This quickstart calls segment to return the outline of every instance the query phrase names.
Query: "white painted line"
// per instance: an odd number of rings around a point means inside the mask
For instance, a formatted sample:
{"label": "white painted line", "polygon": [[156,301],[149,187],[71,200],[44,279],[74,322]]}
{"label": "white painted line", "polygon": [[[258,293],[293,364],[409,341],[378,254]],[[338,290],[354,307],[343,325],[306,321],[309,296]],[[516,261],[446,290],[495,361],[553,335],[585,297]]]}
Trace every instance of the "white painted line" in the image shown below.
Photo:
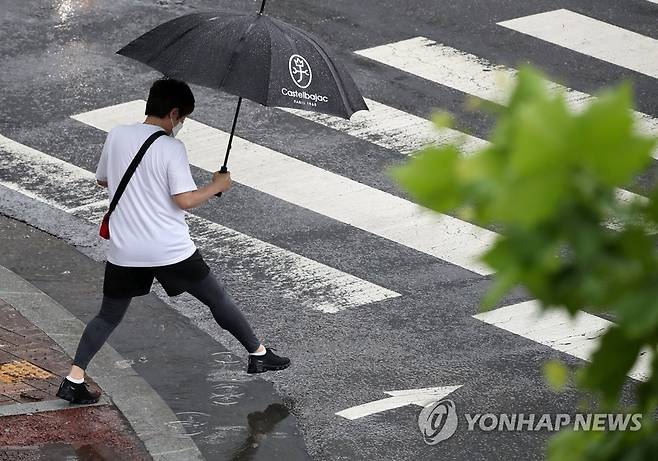
{"label": "white painted line", "polygon": [[[502,66],[496,66],[481,58],[441,44],[423,37],[416,37],[410,39],[354,52],[360,55],[434,82],[483,99],[501,104],[506,104],[518,71]],[[592,100],[592,96],[549,81],[550,87],[555,91],[564,92],[571,109],[578,111]],[[651,136],[658,136],[658,119],[640,112],[635,112],[639,130]],[[658,147],[653,153],[654,158],[658,158]]]}
{"label": "white painted line", "polygon": [[23,187],[19,184],[5,179],[0,179],[0,184],[12,190],[20,193],[33,200],[37,200],[50,206],[57,209],[64,211],[69,213],[73,210],[65,206],[58,202],[54,202],[41,196],[37,193]]}
{"label": "white painted line", "polygon": [[[461,149],[462,154],[469,155],[489,145],[488,141],[459,131],[448,129],[437,131],[431,121],[385,105],[372,100],[366,99],[370,110],[355,113],[350,121],[338,117],[292,109],[284,109],[290,113],[315,122],[357,138],[409,155],[429,143],[435,143],[439,145],[446,143],[456,143]],[[622,189],[617,189],[617,200],[628,202],[635,199],[640,200],[646,200],[646,198]]]}
{"label": "white painted line", "polygon": [[361,111],[356,113],[348,120],[333,116],[294,109],[281,109],[295,115],[345,133],[349,135],[407,155],[411,154],[428,144],[436,144],[455,143],[462,144],[463,152],[472,152],[485,146],[487,142],[479,138],[471,136],[456,130],[445,128],[438,130],[431,121],[366,98],[369,111]]}
{"label": "white painted line", "polygon": [[[440,215],[404,199],[319,168],[263,146],[235,137],[233,141],[230,169],[236,181],[260,191],[299,206],[462,267],[482,275],[490,274],[491,270],[477,258],[492,244],[495,234],[485,229],[446,215]],[[216,171],[219,167],[222,148],[227,144],[228,134],[188,118],[179,136],[187,146],[190,163],[208,171]],[[73,116],[76,120],[106,131],[121,123],[133,123],[143,121],[145,102],[138,100]]]}
{"label": "white painted line", "polygon": [[[206,260],[210,262],[222,261],[226,262],[228,258],[235,258],[236,264],[231,265],[235,273],[244,273],[244,279],[252,279],[254,273],[266,273],[268,285],[277,288],[282,295],[292,301],[303,304],[306,308],[327,313],[336,313],[343,310],[401,296],[400,294],[339,270],[220,225],[194,215],[188,215],[188,223],[194,239],[203,252]],[[216,251],[217,247],[225,250]]]}
{"label": "white painted line", "polygon": [[645,204],[648,200],[648,198],[631,192],[623,189],[616,189],[615,192],[617,200],[621,202],[629,203],[633,201],[637,201]]}
{"label": "white painted line", "polygon": [[392,409],[412,404],[424,407],[425,406],[442,399],[461,387],[461,385],[456,386],[436,387],[418,389],[414,389],[384,392],[392,397],[387,398],[352,407],[334,414],[350,420],[354,420],[360,418]]}
{"label": "white painted line", "polygon": [[[511,305],[472,316],[482,321],[567,354],[585,360],[590,360],[592,353],[597,349],[599,337],[614,323],[596,316],[581,311],[573,318],[561,310],[552,310],[542,313],[540,305],[537,300]],[[646,380],[650,373],[650,354],[645,350],[628,376],[637,380]]]}
{"label": "white painted line", "polygon": [[[188,214],[188,222],[193,238],[209,263],[235,258],[234,270],[244,274],[244,279],[252,279],[254,274],[265,275],[284,297],[307,308],[331,313],[400,296],[400,294],[310,259],[191,214]],[[98,223],[107,206],[107,192],[96,185],[94,174],[76,166],[23,145],[0,135],[0,182],[33,198],[57,207],[91,222]],[[15,183],[16,172],[22,172],[20,185]],[[11,176],[15,179],[11,181],[4,179]]]}
{"label": "white painted line", "polygon": [[107,199],[107,193],[97,185],[94,179],[90,184],[89,173],[83,169],[75,167],[54,157],[50,156],[0,135],[0,180],[9,187],[33,198],[45,187],[49,187],[49,193],[54,199],[47,203],[67,211],[76,206],[87,205]]}
{"label": "white painted line", "polygon": [[451,47],[443,45],[424,37],[416,37],[354,52],[359,55],[415,75],[430,81],[488,100],[501,104],[505,104],[510,90],[513,85],[513,81],[516,71],[500,66],[495,66],[484,60]]}
{"label": "white painted line", "polygon": [[518,18],[497,23],[502,26],[546,41],[583,54],[653,77],[658,79],[658,40],[622,28],[566,9],[560,9]]}

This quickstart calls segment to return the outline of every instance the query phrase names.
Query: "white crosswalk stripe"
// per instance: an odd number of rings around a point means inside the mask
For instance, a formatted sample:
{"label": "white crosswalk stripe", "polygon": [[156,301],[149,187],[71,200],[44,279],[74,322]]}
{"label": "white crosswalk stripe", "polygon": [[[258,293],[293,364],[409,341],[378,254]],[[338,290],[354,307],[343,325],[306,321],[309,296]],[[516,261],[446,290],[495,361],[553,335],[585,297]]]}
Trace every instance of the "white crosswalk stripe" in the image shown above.
{"label": "white crosswalk stripe", "polygon": [[[526,302],[507,306],[494,310],[475,315],[474,317],[487,323],[503,329],[581,359],[588,360],[596,349],[599,339],[614,323],[585,312],[580,312],[573,318],[562,311],[554,310],[542,313],[539,303],[535,301]],[[646,380],[650,374],[650,364],[651,354],[645,349],[633,368],[628,375],[637,380]]]}
{"label": "white crosswalk stripe", "polygon": [[[252,279],[254,274],[265,274],[283,297],[310,309],[331,313],[400,296],[400,294],[326,265],[188,213],[187,221],[193,238],[209,264],[220,260],[225,261],[235,259],[237,263],[231,266],[235,274],[244,274],[246,279]],[[76,166],[26,146],[0,135],[0,183],[37,200],[44,202],[94,223],[99,223],[108,206],[107,193],[103,188],[97,187],[94,174]],[[228,247],[231,251],[220,251]]]}
{"label": "white crosswalk stripe", "polygon": [[349,121],[338,117],[294,109],[282,109],[299,117],[315,122],[357,138],[408,155],[428,144],[434,144],[459,143],[465,153],[473,152],[485,146],[487,142],[479,138],[471,136],[456,130],[445,128],[438,130],[431,121],[366,98],[369,111],[362,111],[355,113]]}
{"label": "white crosswalk stripe", "polygon": [[[233,141],[231,167],[236,181],[270,195],[315,212],[483,275],[491,273],[490,269],[478,260],[483,251],[490,246],[495,234],[485,229],[446,215],[440,215],[401,198],[357,182],[236,136]],[[219,167],[218,149],[227,144],[228,134],[219,130],[188,118],[178,137],[185,142],[191,164],[209,171],[216,171]],[[145,102],[138,100],[73,116],[77,120],[105,131],[121,123],[134,123],[143,121]]]}
{"label": "white crosswalk stripe", "polygon": [[[409,155],[428,144],[440,145],[450,143],[458,145],[464,155],[471,154],[489,145],[489,141],[452,129],[445,129],[437,130],[431,121],[369,99],[366,100],[370,110],[356,113],[350,121],[338,117],[291,109],[283,109],[295,115],[363,140]],[[644,197],[622,189],[617,189],[617,199],[627,202],[634,200],[645,200]]]}
{"label": "white crosswalk stripe", "polygon": [[[356,53],[373,60],[415,75],[438,84],[452,88],[476,97],[504,105],[507,101],[517,73],[515,69],[494,65],[483,59],[423,37],[415,37],[410,39],[357,51]],[[578,111],[592,100],[592,96],[551,82],[551,88],[555,91],[563,91],[571,108]],[[635,112],[639,130],[649,135],[658,136],[658,119],[640,112]],[[658,158],[658,147],[653,153],[654,158]]]}
{"label": "white crosswalk stripe", "polygon": [[566,9],[560,9],[500,22],[498,24],[502,26],[546,41],[563,47],[653,77],[658,79],[658,40],[622,28]]}

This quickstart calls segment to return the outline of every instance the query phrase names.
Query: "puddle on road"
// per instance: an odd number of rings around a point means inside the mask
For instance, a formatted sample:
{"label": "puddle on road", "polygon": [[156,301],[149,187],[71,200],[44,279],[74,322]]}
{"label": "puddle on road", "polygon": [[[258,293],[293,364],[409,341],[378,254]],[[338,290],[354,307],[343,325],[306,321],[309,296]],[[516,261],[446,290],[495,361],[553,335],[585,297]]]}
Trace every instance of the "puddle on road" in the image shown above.
{"label": "puddle on road", "polygon": [[201,435],[206,431],[210,416],[208,413],[198,412],[180,412],[176,414],[178,420],[165,423],[174,437],[184,437]]}
{"label": "puddle on road", "polygon": [[235,356],[229,352],[216,352],[211,355],[214,362],[223,365],[232,365],[241,364],[242,362],[239,357]]}
{"label": "puddle on road", "polygon": [[[232,453],[228,459],[232,461],[245,461],[254,459],[265,440],[283,440],[290,436],[287,432],[276,430],[277,425],[290,415],[288,408],[280,403],[269,404],[264,410],[251,412],[246,417],[246,421],[237,415],[241,413],[239,407],[240,401],[246,394],[246,383],[255,378],[244,374],[245,363],[242,358],[229,352],[212,352],[210,362],[205,362],[209,368],[207,376],[210,386],[208,400],[212,406],[224,407],[235,414],[235,418],[218,418],[235,425],[215,425],[220,421],[215,421],[213,414],[194,411],[176,412],[176,420],[165,424],[172,437],[193,437],[196,442],[217,447],[224,445],[224,450],[231,446]],[[198,391],[190,389],[188,393],[180,389],[176,395],[179,405],[183,402],[197,402],[200,396]],[[243,420],[245,425],[239,425]],[[236,410],[229,410],[232,406]]]}
{"label": "puddle on road", "polygon": [[240,447],[234,451],[230,461],[248,461],[253,459],[257,452],[263,439],[268,436],[276,434],[276,438],[283,438],[279,432],[272,433],[275,426],[289,416],[289,410],[282,404],[275,403],[270,405],[263,411],[252,412],[247,416],[249,433],[247,437]]}
{"label": "puddle on road", "polygon": [[110,447],[86,444],[77,444],[53,443],[42,445],[39,449],[39,459],[69,461],[114,461],[122,458],[122,454],[118,453]]}
{"label": "puddle on road", "polygon": [[240,402],[239,400],[244,394],[240,385],[231,383],[218,383],[212,386],[212,392],[210,402],[214,405],[234,405]]}

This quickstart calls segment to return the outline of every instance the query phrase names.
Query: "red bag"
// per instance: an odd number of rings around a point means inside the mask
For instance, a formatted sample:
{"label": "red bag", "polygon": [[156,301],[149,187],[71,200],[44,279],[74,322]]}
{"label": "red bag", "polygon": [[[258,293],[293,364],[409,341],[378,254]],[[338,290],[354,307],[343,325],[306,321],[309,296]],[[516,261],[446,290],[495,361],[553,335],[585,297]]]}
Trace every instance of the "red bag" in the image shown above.
{"label": "red bag", "polygon": [[110,238],[109,221],[109,213],[106,213],[103,218],[100,228],[99,235],[104,239],[109,240]]}

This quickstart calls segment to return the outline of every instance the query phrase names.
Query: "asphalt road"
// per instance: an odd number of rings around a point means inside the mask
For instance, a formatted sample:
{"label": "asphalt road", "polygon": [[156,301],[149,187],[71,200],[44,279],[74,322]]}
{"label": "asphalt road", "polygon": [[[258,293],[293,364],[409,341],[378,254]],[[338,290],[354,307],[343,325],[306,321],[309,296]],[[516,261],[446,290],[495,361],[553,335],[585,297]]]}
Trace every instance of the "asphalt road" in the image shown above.
{"label": "asphalt road", "polygon": [[[232,246],[231,236],[223,235],[217,248],[208,234],[203,235],[204,250],[218,252],[210,260],[263,340],[294,361],[291,369],[262,377],[272,382],[297,419],[311,458],[321,460],[544,459],[544,446],[552,432],[469,431],[462,420],[455,435],[437,445],[426,445],[418,428],[420,406],[409,405],[350,420],[335,414],[345,409],[388,397],[387,391],[461,385],[450,396],[460,413],[575,413],[581,398],[573,389],[557,395],[544,383],[541,364],[554,357],[576,366],[581,360],[472,318],[492,278],[331,216],[262,191],[255,184],[241,184],[237,174],[232,191],[193,212],[209,230],[213,222],[240,234],[240,248]],[[564,85],[587,94],[629,78],[634,86],[638,111],[658,118],[658,83],[654,77],[499,26],[497,22],[564,8],[658,40],[658,5],[646,0],[614,1],[525,1],[481,0],[450,1],[335,0],[331,2],[269,0],[266,12],[318,35],[335,47],[367,98],[424,119],[437,108],[453,113],[459,130],[484,139],[494,123],[491,117],[465,108],[465,92],[352,52],[421,36],[487,61],[512,68],[528,61]],[[184,13],[217,9],[252,11],[260,5],[256,1],[92,0],[25,1],[0,0],[0,87],[0,135],[93,173],[106,134],[70,116],[146,97],[156,73],[113,52],[153,26]],[[387,168],[406,160],[401,151],[277,110],[245,101],[237,133],[245,139],[311,165],[397,197],[407,198],[387,175]],[[229,130],[236,97],[195,86],[197,106],[191,118],[222,130]],[[217,328],[209,315],[201,315],[190,298],[164,299],[179,313],[196,313],[192,321],[237,355],[246,355],[237,342]],[[355,290],[340,300],[338,312],[317,309],[318,299],[329,305],[338,282],[320,283],[327,266],[349,276]],[[44,178],[39,194],[54,203],[66,201],[68,209],[84,204],[84,197],[63,192]],[[5,185],[25,184],[27,176],[45,174],[22,169],[2,170],[0,178]],[[655,183],[655,164],[629,190],[640,194]],[[306,272],[290,273],[300,256],[323,266]],[[191,168],[198,185],[211,177],[206,170]],[[518,291],[501,305],[512,305],[529,299]],[[284,249],[288,264],[276,265],[278,249]],[[218,168],[223,149],[217,146]]]}

